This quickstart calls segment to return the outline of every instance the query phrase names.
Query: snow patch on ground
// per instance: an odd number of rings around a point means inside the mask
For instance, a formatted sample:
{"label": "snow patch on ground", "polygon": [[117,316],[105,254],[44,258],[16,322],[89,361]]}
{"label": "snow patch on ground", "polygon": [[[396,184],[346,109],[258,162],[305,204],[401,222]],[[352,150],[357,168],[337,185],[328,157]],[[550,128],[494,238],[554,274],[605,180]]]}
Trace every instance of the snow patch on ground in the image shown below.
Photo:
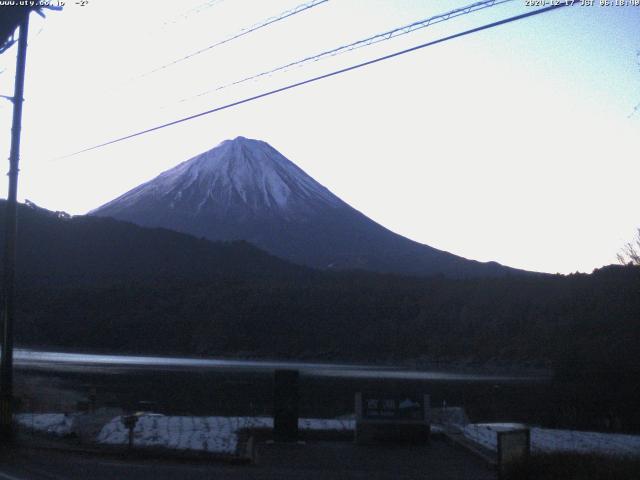
{"label": "snow patch on ground", "polygon": [[[232,454],[236,452],[238,441],[237,431],[243,428],[239,417],[198,417],[176,416],[169,417],[158,415],[141,415],[133,431],[134,435],[134,446],[155,447],[161,447],[180,450],[190,450]],[[122,421],[122,417],[118,416],[105,425],[97,436],[98,443],[114,445],[127,445],[129,440],[129,433]]]}
{"label": "snow patch on ground", "polygon": [[[181,450],[201,451],[214,453],[235,454],[238,448],[239,434],[241,430],[262,428],[269,429],[273,428],[273,419],[269,417],[217,417],[166,416],[154,414],[145,414],[140,416],[134,430],[134,446],[145,447],[158,447]],[[122,417],[118,416],[113,419],[102,428],[97,438],[98,443],[114,445],[127,445],[129,440],[129,433],[122,421]],[[316,419],[299,419],[299,429],[304,430],[354,431],[356,421],[350,420]]]}
{"label": "snow patch on ground", "polygon": [[298,425],[300,430],[317,431],[355,431],[355,420],[343,419],[345,420],[337,419],[319,419],[299,418]]}
{"label": "snow patch on ground", "polygon": [[[531,435],[531,448],[533,453],[554,453],[559,452],[592,453],[616,456],[632,455],[640,457],[640,435],[632,435],[548,429],[534,427],[530,429]],[[522,427],[518,424],[469,424],[464,429],[464,436],[491,450],[497,450],[497,432]]]}
{"label": "snow patch on ground", "polygon": [[73,431],[73,424],[74,416],[61,413],[23,413],[15,415],[15,419],[18,424],[34,431],[42,432],[58,436],[63,436],[70,435]]}
{"label": "snow patch on ground", "polygon": [[[134,429],[134,445],[140,447],[159,447],[178,450],[185,450],[229,454],[234,454],[238,451],[239,435],[244,429],[273,429],[273,419],[269,417],[219,417],[167,416],[156,414],[141,414]],[[545,453],[562,452],[591,453],[610,455],[631,455],[640,456],[640,435],[630,435],[548,429],[533,427],[531,431],[531,447],[533,452]],[[16,423],[28,429],[58,436],[66,436],[74,433],[74,421],[77,415],[58,413],[22,413],[15,416]],[[493,423],[489,424],[469,424],[463,429],[464,436],[491,450],[497,450],[497,432],[524,427],[520,424]],[[324,419],[300,418],[298,427],[303,431],[328,431],[349,432],[355,430],[355,419]],[[117,416],[104,425],[96,439],[98,443],[112,445],[127,445],[129,438],[121,416]],[[438,431],[438,427],[432,425],[432,431]]]}

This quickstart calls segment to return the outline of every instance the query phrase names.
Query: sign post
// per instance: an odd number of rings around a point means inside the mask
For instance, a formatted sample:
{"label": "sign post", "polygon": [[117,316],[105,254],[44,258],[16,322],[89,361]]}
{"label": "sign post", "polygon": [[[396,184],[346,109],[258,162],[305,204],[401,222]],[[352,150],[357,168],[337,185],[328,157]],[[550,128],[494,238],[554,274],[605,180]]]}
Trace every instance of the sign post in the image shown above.
{"label": "sign post", "polygon": [[510,480],[514,470],[526,462],[530,454],[530,430],[526,428],[517,429],[497,432],[498,458],[499,480]]}
{"label": "sign post", "polygon": [[299,389],[298,385],[299,373],[297,370],[276,370],[274,374],[274,436],[276,440],[285,441],[296,441],[298,437],[299,399]]}
{"label": "sign post", "polygon": [[430,431],[430,395],[372,395],[357,393],[355,402],[356,416],[356,442],[361,444],[387,441],[420,443],[429,441]]}
{"label": "sign post", "polygon": [[122,417],[122,421],[124,425],[128,430],[128,446],[131,451],[134,445],[134,430],[136,425],[138,421],[138,415],[133,414],[131,415],[127,415]]}

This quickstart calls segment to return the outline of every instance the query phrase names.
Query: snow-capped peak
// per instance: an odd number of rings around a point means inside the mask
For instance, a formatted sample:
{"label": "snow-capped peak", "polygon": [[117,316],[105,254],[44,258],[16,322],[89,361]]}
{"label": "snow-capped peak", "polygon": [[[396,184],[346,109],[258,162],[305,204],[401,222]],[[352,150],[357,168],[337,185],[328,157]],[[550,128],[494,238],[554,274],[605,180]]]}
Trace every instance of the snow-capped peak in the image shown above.
{"label": "snow-capped peak", "polygon": [[214,148],[198,155],[161,174],[154,179],[125,194],[111,203],[121,205],[135,203],[146,197],[161,198],[169,203],[172,209],[185,202],[192,211],[198,212],[209,207],[218,209],[227,205],[242,204],[254,211],[273,209],[298,211],[308,209],[313,204],[321,203],[325,206],[344,205],[339,199],[267,143],[262,141],[239,136],[231,140],[225,140]]}

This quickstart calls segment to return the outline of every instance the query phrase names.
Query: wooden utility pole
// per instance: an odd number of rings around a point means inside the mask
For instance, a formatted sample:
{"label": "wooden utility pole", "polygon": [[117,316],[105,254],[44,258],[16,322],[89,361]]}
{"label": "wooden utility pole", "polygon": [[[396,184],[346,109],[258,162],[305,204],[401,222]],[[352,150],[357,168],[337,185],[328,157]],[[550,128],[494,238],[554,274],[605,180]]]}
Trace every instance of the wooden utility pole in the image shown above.
{"label": "wooden utility pole", "polygon": [[10,156],[9,184],[5,215],[5,238],[2,305],[1,315],[2,319],[2,346],[0,370],[0,437],[6,441],[13,438],[13,424],[12,420],[13,408],[13,337],[15,282],[16,241],[17,225],[16,221],[17,207],[17,192],[22,114],[28,29],[29,12],[26,12],[19,26],[19,35],[14,95],[13,100],[13,114]]}

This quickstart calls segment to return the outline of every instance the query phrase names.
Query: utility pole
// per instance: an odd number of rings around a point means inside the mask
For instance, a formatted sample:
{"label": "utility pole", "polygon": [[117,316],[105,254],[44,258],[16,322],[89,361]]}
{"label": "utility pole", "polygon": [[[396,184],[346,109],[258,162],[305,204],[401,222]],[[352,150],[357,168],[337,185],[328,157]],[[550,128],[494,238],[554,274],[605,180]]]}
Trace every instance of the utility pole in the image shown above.
{"label": "utility pole", "polygon": [[13,401],[13,338],[15,279],[16,241],[17,225],[16,221],[17,207],[17,190],[19,166],[20,143],[24,86],[28,29],[29,11],[27,11],[19,26],[19,35],[13,106],[12,132],[10,153],[9,186],[5,216],[5,239],[2,306],[1,312],[2,322],[2,346],[0,370],[0,438],[6,441],[12,440],[14,432],[12,419]]}

